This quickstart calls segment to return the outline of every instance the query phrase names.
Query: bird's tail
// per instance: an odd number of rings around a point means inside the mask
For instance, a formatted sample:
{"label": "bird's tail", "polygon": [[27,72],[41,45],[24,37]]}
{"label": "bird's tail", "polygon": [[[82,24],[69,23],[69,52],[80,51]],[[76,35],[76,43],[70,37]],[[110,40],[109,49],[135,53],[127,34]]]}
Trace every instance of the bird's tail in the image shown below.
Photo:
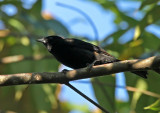
{"label": "bird's tail", "polygon": [[148,72],[146,71],[130,71],[133,73],[137,75],[146,79],[147,79],[147,76]]}
{"label": "bird's tail", "polygon": [[[147,79],[147,76],[148,72],[146,71],[130,71],[133,73],[143,78]],[[122,61],[118,59],[117,58],[115,62],[117,62]]]}

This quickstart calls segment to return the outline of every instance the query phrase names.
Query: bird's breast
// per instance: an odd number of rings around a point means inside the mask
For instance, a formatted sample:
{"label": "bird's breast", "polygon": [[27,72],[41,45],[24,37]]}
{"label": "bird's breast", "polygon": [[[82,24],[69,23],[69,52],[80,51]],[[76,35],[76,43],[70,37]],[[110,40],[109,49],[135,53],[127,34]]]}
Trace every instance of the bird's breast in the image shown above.
{"label": "bird's breast", "polygon": [[66,47],[62,48],[56,49],[56,51],[52,51],[51,53],[55,56],[58,61],[67,66],[75,69],[86,67],[89,62],[89,64],[91,63],[95,60],[94,53],[84,49],[78,48],[71,48]]}

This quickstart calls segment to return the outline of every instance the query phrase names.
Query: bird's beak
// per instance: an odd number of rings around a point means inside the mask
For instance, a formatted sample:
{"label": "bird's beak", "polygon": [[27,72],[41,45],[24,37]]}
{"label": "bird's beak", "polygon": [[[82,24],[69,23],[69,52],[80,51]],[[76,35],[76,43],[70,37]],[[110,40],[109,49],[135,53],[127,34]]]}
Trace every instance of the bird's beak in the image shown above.
{"label": "bird's beak", "polygon": [[42,39],[37,39],[36,41],[43,43],[45,43],[46,42],[44,38],[40,38]]}

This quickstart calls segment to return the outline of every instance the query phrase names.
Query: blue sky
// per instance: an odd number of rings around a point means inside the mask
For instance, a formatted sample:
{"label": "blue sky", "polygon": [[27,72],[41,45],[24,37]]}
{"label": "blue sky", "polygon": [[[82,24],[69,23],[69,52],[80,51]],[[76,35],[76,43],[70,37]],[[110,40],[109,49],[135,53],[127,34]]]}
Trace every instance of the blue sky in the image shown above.
{"label": "blue sky", "polygon": [[[70,9],[65,8],[56,4],[57,2],[59,3],[63,3],[67,5],[70,5],[82,10],[84,12],[90,17],[96,26],[99,34],[99,39],[103,39],[106,35],[108,35],[112,32],[114,32],[116,28],[113,23],[114,14],[109,11],[103,10],[103,9],[99,4],[83,0],[45,0],[44,3],[43,10],[48,11],[57,19],[60,21],[67,27],[71,34],[80,36],[84,36],[89,37],[92,39],[93,39],[95,35],[93,31],[93,29],[86,19],[80,14]],[[77,22],[73,21],[75,20],[78,19],[78,21]],[[106,27],[109,26],[111,27]]]}

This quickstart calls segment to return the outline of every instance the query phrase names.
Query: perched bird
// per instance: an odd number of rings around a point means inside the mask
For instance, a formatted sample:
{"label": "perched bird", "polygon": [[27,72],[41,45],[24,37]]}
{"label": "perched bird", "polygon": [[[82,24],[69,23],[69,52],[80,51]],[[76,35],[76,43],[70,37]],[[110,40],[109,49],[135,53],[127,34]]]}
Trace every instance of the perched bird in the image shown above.
{"label": "perched bird", "polygon": [[[36,41],[43,43],[51,54],[60,62],[65,65],[74,69],[84,68],[85,67],[89,64],[99,65],[109,63],[120,61],[113,56],[109,54],[103,49],[98,46],[76,39],[70,38],[66,38],[66,39],[62,37],[58,36],[49,36],[41,39],[39,39]],[[147,71],[134,71],[131,73],[134,73],[144,78],[147,78]]]}

